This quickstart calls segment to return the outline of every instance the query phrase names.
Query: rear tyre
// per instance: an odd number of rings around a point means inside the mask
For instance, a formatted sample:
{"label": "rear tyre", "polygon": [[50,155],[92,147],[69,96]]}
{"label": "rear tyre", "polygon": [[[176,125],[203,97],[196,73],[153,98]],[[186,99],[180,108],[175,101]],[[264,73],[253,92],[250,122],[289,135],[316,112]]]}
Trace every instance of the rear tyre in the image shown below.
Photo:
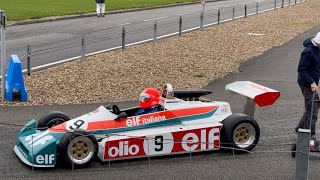
{"label": "rear tyre", "polygon": [[65,162],[63,164],[70,167],[70,166],[74,165],[75,168],[81,168],[89,166],[93,161],[96,158],[98,150],[98,143],[96,139],[93,135],[88,132],[81,130],[75,130],[75,131],[68,133],[64,134],[60,140],[58,147],[59,159],[63,162]]}
{"label": "rear tyre", "polygon": [[259,140],[260,134],[260,130],[259,126],[255,120],[251,117],[247,115],[240,113],[236,113],[231,115],[224,120],[222,121],[223,125],[221,132],[221,142],[222,142],[221,146],[231,147],[235,149],[237,153],[243,153],[247,151],[250,151],[255,147]]}
{"label": "rear tyre", "polygon": [[71,119],[66,115],[63,113],[59,111],[52,111],[45,115],[40,118],[37,124],[37,128],[45,130],[45,129],[50,128],[67,121]]}

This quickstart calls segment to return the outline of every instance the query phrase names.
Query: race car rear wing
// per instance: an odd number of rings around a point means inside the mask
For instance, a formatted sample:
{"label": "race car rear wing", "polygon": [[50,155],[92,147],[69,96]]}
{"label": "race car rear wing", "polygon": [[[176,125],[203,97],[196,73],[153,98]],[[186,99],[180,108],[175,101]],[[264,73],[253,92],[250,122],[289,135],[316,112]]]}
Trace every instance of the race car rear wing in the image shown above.
{"label": "race car rear wing", "polygon": [[253,117],[254,116],[255,104],[256,104],[260,107],[268,106],[273,105],[276,100],[280,97],[280,92],[275,90],[255,83],[248,81],[236,81],[236,82],[226,85],[225,90],[230,91],[247,97],[246,103],[244,109],[244,113]]}

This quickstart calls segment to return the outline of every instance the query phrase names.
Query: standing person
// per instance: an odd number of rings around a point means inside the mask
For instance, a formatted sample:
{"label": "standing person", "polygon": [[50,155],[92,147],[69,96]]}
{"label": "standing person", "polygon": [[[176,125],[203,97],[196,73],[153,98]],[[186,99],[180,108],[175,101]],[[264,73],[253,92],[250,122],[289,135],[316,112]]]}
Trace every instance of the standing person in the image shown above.
{"label": "standing person", "polygon": [[96,0],[96,5],[97,3],[96,8],[97,16],[100,17],[100,16],[104,17],[105,15],[104,16],[105,12],[105,0]]}
{"label": "standing person", "polygon": [[298,76],[297,80],[302,92],[305,102],[305,111],[298,125],[296,126],[295,131],[297,132],[299,128],[308,129],[310,128],[310,121],[312,102],[312,96],[314,92],[316,93],[315,100],[313,115],[311,125],[311,138],[314,139],[315,131],[315,125],[317,120],[319,105],[319,96],[317,92],[318,90],[318,85],[320,74],[320,32],[313,38],[309,38],[304,41],[303,44],[305,48],[301,55],[298,67]]}

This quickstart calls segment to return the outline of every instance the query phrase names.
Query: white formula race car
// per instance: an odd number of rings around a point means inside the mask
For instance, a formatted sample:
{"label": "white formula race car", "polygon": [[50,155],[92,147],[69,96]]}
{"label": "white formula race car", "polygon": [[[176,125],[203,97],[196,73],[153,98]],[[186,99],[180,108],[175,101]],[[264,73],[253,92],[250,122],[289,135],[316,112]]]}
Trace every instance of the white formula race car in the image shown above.
{"label": "white formula race car", "polygon": [[261,107],[271,105],[280,97],[280,92],[249,81],[237,81],[226,86],[226,90],[240,94],[247,97],[244,113],[232,113],[229,103],[216,101],[208,102],[200,101],[198,97],[212,93],[207,90],[196,90],[174,91],[169,83],[164,86],[162,94],[162,105],[158,112],[136,116],[133,115],[140,107],[135,107],[121,110],[115,105],[109,108],[102,106],[94,111],[73,119],[60,112],[51,112],[38,120],[29,121],[19,134],[14,150],[16,154],[25,164],[36,167],[54,167],[59,162],[77,167],[87,166],[97,157],[103,161],[112,161],[116,160],[187,153],[205,151],[217,150],[224,146],[230,146],[240,151],[251,151],[259,141],[260,129],[253,117],[256,104]]}

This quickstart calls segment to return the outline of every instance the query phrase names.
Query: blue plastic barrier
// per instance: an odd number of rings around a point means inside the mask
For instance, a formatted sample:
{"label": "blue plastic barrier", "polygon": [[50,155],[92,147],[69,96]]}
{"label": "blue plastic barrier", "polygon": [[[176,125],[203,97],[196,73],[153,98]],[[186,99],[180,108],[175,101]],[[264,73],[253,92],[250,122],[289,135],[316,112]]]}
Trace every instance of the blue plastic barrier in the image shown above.
{"label": "blue plastic barrier", "polygon": [[22,102],[26,102],[27,100],[27,91],[24,84],[24,79],[23,79],[21,63],[17,55],[11,55],[10,62],[7,75],[6,82],[6,101],[12,102],[13,101],[14,93],[16,92],[20,92],[21,100]]}

